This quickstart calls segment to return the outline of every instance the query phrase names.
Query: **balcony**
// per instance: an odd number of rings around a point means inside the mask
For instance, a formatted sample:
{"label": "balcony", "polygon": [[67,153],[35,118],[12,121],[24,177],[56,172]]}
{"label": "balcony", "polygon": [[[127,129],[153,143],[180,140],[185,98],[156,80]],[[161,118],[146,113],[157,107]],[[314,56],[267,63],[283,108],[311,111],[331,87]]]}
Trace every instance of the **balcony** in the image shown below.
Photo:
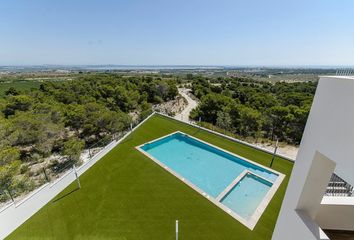
{"label": "balcony", "polygon": [[332,175],[329,183],[326,190],[325,196],[333,196],[348,197],[352,196],[353,190],[353,186],[352,186],[340,177],[334,173]]}

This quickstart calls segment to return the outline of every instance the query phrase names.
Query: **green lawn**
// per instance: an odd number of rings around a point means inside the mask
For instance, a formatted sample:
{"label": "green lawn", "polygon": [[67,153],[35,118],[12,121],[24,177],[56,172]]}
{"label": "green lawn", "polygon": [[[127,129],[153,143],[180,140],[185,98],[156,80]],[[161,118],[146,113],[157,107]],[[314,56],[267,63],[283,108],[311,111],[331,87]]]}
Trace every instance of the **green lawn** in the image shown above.
{"label": "green lawn", "polygon": [[134,147],[177,130],[184,132],[264,165],[269,165],[271,155],[217,136],[182,123],[161,116],[155,115],[80,177],[82,189],[74,191],[77,185],[73,183],[9,236],[8,239],[111,239],[128,240],[132,239],[163,240],[174,239],[174,225],[177,218],[180,222],[180,239],[219,239],[223,240],[232,239],[271,239],[272,234],[293,165],[291,162],[280,158],[276,158],[273,168],[278,171],[284,173],[286,177],[253,231],[250,230],[206,199],[198,193],[139,152]]}

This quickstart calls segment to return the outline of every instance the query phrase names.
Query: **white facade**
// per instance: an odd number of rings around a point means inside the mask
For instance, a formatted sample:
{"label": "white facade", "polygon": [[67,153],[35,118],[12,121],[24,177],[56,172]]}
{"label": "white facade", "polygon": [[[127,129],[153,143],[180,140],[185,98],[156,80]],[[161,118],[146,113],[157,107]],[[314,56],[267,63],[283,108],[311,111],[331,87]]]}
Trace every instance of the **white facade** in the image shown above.
{"label": "white facade", "polygon": [[300,147],[282,206],[273,235],[273,240],[295,240],[328,239],[321,229],[354,230],[354,197],[339,198],[333,197],[323,197],[331,175],[334,172],[353,186],[354,182],[354,77],[332,76],[325,76],[320,79]]}

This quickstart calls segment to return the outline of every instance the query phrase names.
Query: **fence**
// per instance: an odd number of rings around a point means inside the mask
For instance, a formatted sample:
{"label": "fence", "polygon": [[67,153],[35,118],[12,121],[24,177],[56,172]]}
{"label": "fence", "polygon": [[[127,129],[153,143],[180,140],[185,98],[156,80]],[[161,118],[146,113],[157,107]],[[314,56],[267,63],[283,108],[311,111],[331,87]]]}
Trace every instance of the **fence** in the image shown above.
{"label": "fence", "polygon": [[53,155],[54,157],[50,163],[45,164],[39,163],[37,168],[35,167],[25,175],[27,175],[25,178],[26,181],[7,188],[4,191],[0,192],[0,201],[2,206],[5,206],[11,202],[16,203],[20,202],[24,199],[29,195],[31,195],[34,190],[39,188],[43,185],[47,183],[52,183],[63,176],[67,172],[73,169],[74,164],[78,167],[82,164],[88,161],[106,145],[112,141],[117,139],[112,137],[107,143],[107,138],[99,141],[87,149],[84,150],[84,157],[83,161],[76,163],[67,159],[66,157],[57,155]]}
{"label": "fence", "polygon": [[337,69],[336,74],[336,76],[354,76],[354,69],[352,69],[348,68],[350,69]]}
{"label": "fence", "polygon": [[[13,202],[14,203],[20,202],[29,195],[36,189],[40,188],[44,184],[52,182],[60,178],[68,171],[72,170],[74,166],[78,167],[88,161],[105,147],[109,143],[121,138],[140,122],[138,121],[132,123],[129,127],[121,132],[106,136],[106,137],[87,146],[81,155],[81,161],[77,162],[72,161],[63,156],[57,154],[53,154],[50,161],[35,164],[39,166],[31,166],[31,170],[25,169],[26,173],[25,174],[21,174],[19,179],[16,178],[15,184],[12,185],[0,191],[0,209]],[[21,166],[21,173],[23,171]]]}
{"label": "fence", "polygon": [[[65,171],[58,179],[50,179],[38,188],[23,198],[19,198],[3,207],[0,211],[0,239],[3,239],[40,209],[76,179],[76,174],[72,167],[70,170]],[[79,176],[85,172],[111,150],[126,138],[130,133],[134,131],[154,114],[154,112],[135,126],[132,125],[130,129],[123,135],[116,135],[113,140],[92,157],[76,169],[77,175]],[[45,172],[41,175],[45,178]],[[65,167],[67,170],[69,167]]]}
{"label": "fence", "polygon": [[[269,154],[274,154],[274,152],[260,147],[250,143],[246,142],[218,132],[212,130],[201,126],[197,124],[198,123],[192,121],[188,122],[183,121],[179,119],[175,118],[165,114],[156,112],[156,114],[181,122],[187,124],[191,126],[196,127],[211,133],[222,137],[235,142],[242,144]],[[286,156],[277,153],[276,156],[280,157],[289,161],[293,162],[296,160]]]}

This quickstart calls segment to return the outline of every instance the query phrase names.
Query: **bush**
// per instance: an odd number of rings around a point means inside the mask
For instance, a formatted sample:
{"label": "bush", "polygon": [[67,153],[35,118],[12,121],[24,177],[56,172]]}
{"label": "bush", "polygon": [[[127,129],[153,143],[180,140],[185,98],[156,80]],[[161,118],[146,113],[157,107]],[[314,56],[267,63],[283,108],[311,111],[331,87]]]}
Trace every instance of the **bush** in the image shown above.
{"label": "bush", "polygon": [[26,173],[29,169],[28,165],[26,164],[22,164],[20,168],[20,174],[22,174]]}

